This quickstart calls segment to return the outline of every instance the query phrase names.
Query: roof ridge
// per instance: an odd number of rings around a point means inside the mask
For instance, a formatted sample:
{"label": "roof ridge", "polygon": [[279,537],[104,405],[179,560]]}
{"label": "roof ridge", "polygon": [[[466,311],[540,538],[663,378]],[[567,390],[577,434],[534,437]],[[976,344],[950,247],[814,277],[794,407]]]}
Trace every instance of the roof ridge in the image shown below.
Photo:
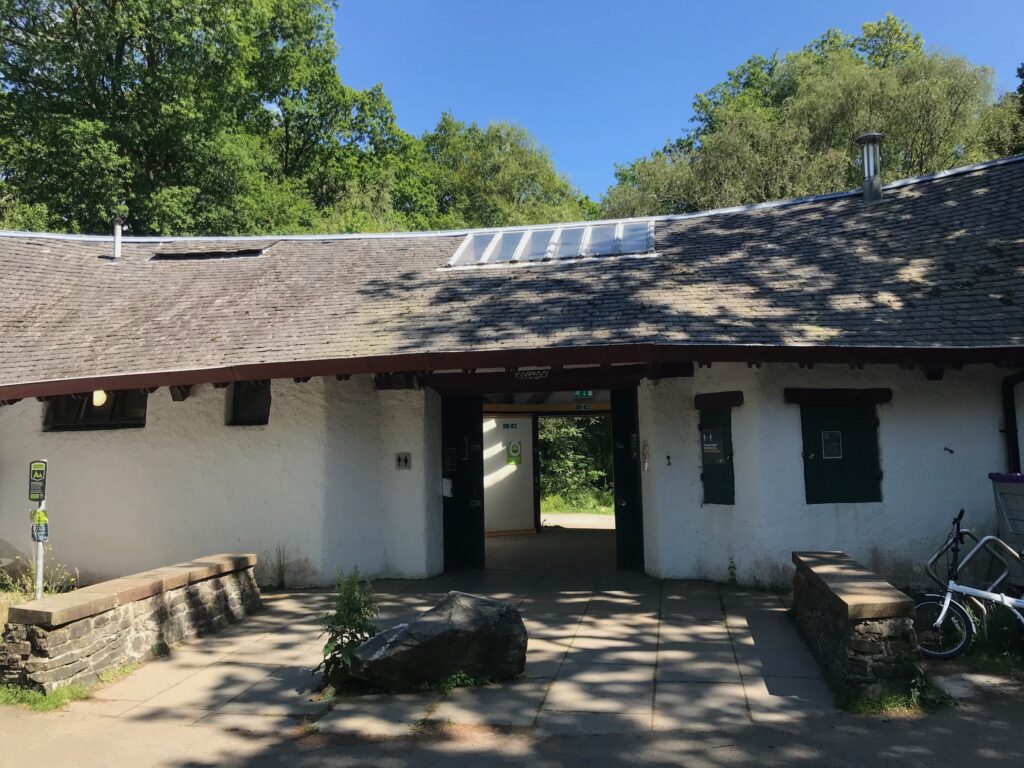
{"label": "roof ridge", "polygon": [[[194,236],[124,235],[121,242],[128,244],[217,241],[227,242],[280,241],[326,241],[458,237],[478,233],[491,233],[647,221],[676,221],[840,199],[861,195],[861,189],[857,189],[719,208],[680,214],[666,214],[620,218],[510,226],[397,232],[333,233],[322,234],[206,235]],[[883,185],[883,190],[897,189],[907,186],[967,174],[1024,161],[1024,155],[1017,155],[897,180]],[[7,230],[0,229],[0,238],[20,238],[66,240],[83,242],[108,243],[113,242],[113,235],[77,234]]]}

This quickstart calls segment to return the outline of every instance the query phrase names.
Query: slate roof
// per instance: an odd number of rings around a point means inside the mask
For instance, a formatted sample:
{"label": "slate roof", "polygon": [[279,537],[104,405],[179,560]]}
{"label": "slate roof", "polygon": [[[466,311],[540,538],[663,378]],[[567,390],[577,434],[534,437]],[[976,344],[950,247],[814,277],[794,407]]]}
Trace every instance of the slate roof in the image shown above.
{"label": "slate roof", "polygon": [[[488,359],[530,363],[532,355],[574,362],[572,351],[640,346],[672,353],[676,359],[783,359],[794,351],[893,350],[960,350],[967,363],[983,350],[1005,362],[1024,361],[1024,156],[887,186],[883,203],[864,204],[859,192],[655,220],[656,258],[592,260],[495,268],[442,269],[466,233],[438,233],[380,236],[226,239],[124,239],[122,259],[111,261],[111,238],[77,238],[25,233],[0,233],[0,397],[92,389],[104,377],[160,373],[159,383],[226,379],[232,370],[260,366],[320,361],[308,373],[417,370],[426,366],[461,368],[469,355],[492,353]],[[230,250],[242,247],[262,249],[262,255],[235,258],[151,260],[156,253]]]}

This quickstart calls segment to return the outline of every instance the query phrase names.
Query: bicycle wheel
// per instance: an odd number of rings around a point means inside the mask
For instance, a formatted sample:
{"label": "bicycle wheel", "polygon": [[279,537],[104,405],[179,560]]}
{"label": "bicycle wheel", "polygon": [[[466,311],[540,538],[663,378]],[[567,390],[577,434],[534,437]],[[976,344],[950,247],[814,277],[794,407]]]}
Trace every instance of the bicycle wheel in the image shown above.
{"label": "bicycle wheel", "polygon": [[965,608],[953,600],[940,627],[934,627],[942,609],[944,598],[938,595],[930,595],[915,604],[914,625],[918,640],[918,647],[923,656],[931,658],[944,659],[954,658],[968,648],[973,638],[974,629],[973,622]]}

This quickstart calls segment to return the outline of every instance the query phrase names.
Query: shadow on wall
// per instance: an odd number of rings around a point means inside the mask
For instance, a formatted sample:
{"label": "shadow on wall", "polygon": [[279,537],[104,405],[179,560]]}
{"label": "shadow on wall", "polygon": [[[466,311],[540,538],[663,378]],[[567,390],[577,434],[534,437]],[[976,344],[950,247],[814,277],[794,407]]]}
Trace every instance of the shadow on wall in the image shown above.
{"label": "shadow on wall", "polygon": [[19,557],[23,560],[26,560],[27,554],[13,545],[6,539],[0,538],[0,566],[4,566],[12,562]]}

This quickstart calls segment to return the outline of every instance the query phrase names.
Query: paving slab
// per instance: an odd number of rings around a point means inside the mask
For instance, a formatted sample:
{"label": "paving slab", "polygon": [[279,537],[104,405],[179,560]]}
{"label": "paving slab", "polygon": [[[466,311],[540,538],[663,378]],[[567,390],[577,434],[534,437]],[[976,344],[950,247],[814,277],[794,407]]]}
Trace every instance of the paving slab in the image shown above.
{"label": "paving slab", "polygon": [[167,709],[190,709],[213,710],[225,704],[268,676],[276,668],[272,666],[223,662],[203,669],[146,701],[146,706]]}
{"label": "paving slab", "polygon": [[655,691],[653,725],[654,730],[713,731],[748,724],[750,720],[747,709],[745,690],[741,682],[716,683],[659,682]]}
{"label": "paving slab", "polygon": [[822,676],[818,662],[805,647],[759,647],[755,645],[734,644],[733,647],[739,667],[745,675],[769,677],[790,677],[818,679]]}
{"label": "paving slab", "polygon": [[547,679],[554,677],[570,650],[570,646],[551,641],[535,638],[530,638],[527,651],[524,678]]}
{"label": "paving slab", "polygon": [[657,646],[653,644],[636,645],[632,644],[625,644],[615,645],[606,640],[602,644],[582,642],[578,648],[575,642],[565,660],[579,663],[594,664],[633,664],[653,667],[657,659]]}
{"label": "paving slab", "polygon": [[834,696],[824,681],[820,679],[788,677],[750,677],[744,676],[743,685],[751,718],[754,722],[771,723],[784,723],[811,716],[819,716],[835,712]]}
{"label": "paving slab", "polygon": [[319,733],[331,735],[352,735],[378,737],[407,735],[432,712],[440,700],[440,694],[375,694],[338,698],[331,702],[331,709],[317,723]]}
{"label": "paving slab", "polygon": [[428,719],[438,722],[503,727],[525,727],[533,725],[548,689],[549,681],[529,680],[481,687],[456,689],[438,704]]}
{"label": "paving slab", "polygon": [[119,681],[101,687],[95,691],[94,698],[101,700],[124,700],[138,703],[149,700],[211,666],[219,657],[211,658],[189,654],[180,654],[174,653],[170,656],[152,660]]}
{"label": "paving slab", "polygon": [[574,663],[568,660],[562,666],[551,686],[543,709],[564,712],[631,713],[651,711],[654,685],[653,675],[655,669],[650,666],[610,664]]}
{"label": "paving slab", "polygon": [[203,727],[257,734],[286,734],[290,732],[299,731],[305,726],[309,726],[319,729],[315,725],[316,717],[279,714],[263,715],[227,713],[217,710],[207,714],[191,724],[196,727]]}
{"label": "paving slab", "polygon": [[314,676],[310,667],[290,665],[277,668],[264,678],[218,708],[218,712],[245,715],[286,715],[297,716],[322,714],[328,710],[328,702],[319,696],[316,690],[322,680],[319,675]]}
{"label": "paving slab", "polygon": [[542,733],[569,736],[640,733],[652,730],[652,712],[603,713],[583,712],[565,712],[542,709],[535,724]]}
{"label": "paving slab", "polygon": [[109,700],[92,698],[85,700],[72,702],[69,706],[69,711],[92,716],[111,717],[119,717],[138,705],[141,702],[130,700]]}
{"label": "paving slab", "polygon": [[697,622],[675,623],[664,619],[660,625],[658,634],[660,645],[665,646],[674,643],[714,643],[727,644],[731,642],[731,635],[730,631],[723,622]]}
{"label": "paving slab", "polygon": [[732,645],[728,643],[677,643],[659,647],[656,678],[658,682],[716,683],[740,683],[741,670],[737,663]]}
{"label": "paving slab", "polygon": [[152,706],[147,703],[141,703],[124,713],[119,719],[140,723],[151,723],[163,725],[193,725],[210,713],[208,709],[189,707],[176,707]]}

